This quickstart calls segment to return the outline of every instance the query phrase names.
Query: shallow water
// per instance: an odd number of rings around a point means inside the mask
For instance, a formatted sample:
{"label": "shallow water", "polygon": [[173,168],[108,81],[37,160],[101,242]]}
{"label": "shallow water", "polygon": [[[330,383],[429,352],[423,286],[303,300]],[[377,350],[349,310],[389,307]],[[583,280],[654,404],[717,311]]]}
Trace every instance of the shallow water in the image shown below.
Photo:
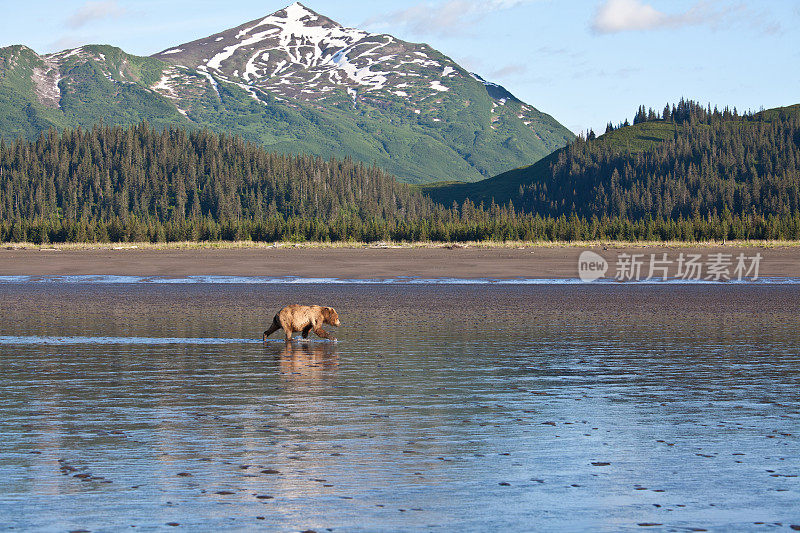
{"label": "shallow water", "polygon": [[[70,531],[173,530],[493,531],[759,530],[800,524],[800,391],[800,288],[796,285],[592,286],[369,284],[176,284],[5,281],[0,287],[0,513],[2,530]],[[335,305],[343,321],[338,344],[315,340],[286,347],[277,334],[264,345],[259,338],[277,309],[291,301]]]}

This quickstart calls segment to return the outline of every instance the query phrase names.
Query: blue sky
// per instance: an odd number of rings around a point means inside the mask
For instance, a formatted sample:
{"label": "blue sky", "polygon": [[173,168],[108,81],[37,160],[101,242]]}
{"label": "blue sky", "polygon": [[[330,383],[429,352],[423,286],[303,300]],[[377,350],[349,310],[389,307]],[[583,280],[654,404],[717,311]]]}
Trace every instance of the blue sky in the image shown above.
{"label": "blue sky", "polygon": [[[393,35],[412,42],[426,42],[487,79],[500,83],[521,99],[550,114],[575,132],[591,127],[602,132],[606,123],[630,118],[641,103],[658,109],[682,96],[747,110],[800,103],[800,0],[456,0],[399,1],[307,0],[303,4],[345,25]],[[286,6],[291,0],[35,0],[30,4],[7,0],[0,26],[0,45],[25,44],[41,53],[92,43],[111,44],[144,56],[264,16]]]}

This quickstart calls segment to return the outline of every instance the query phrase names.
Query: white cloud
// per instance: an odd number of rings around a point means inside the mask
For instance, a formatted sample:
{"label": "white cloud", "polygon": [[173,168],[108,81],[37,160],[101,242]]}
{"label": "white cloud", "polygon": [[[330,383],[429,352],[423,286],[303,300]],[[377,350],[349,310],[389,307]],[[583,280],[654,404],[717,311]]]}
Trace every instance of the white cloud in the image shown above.
{"label": "white cloud", "polygon": [[643,0],[604,0],[597,9],[591,24],[592,30],[596,33],[605,34],[629,31],[639,31],[692,26],[706,26],[716,30],[725,27],[729,29],[734,25],[752,29],[765,34],[779,33],[782,29],[780,23],[773,20],[765,10],[747,6],[741,2],[730,0],[699,0],[685,11],[674,13],[667,13],[659,10]]}
{"label": "white cloud", "polygon": [[109,18],[114,18],[119,17],[125,14],[125,9],[118,5],[117,0],[87,0],[66,22],[67,26],[74,28],[80,28],[94,21]]}
{"label": "white cloud", "polygon": [[669,24],[671,17],[649,5],[645,4],[639,0],[607,0],[598,9],[592,24],[593,30],[599,33],[614,33],[623,31],[642,30],[651,29],[664,26]]}
{"label": "white cloud", "polygon": [[748,11],[742,3],[732,3],[721,0],[701,0],[695,3],[691,8],[681,12],[669,14],[658,10],[649,4],[639,0],[605,0],[596,11],[592,24],[592,29],[597,33],[615,33],[627,31],[637,31],[700,25],[710,26],[715,29],[724,23],[728,23],[731,15],[735,14],[746,15]]}
{"label": "white cloud", "polygon": [[449,0],[439,3],[419,3],[407,8],[371,18],[364,22],[363,26],[375,28],[382,28],[400,25],[405,26],[410,32],[420,35],[452,35],[462,33],[479,22],[481,17],[490,13],[510,9],[530,2],[533,0]]}

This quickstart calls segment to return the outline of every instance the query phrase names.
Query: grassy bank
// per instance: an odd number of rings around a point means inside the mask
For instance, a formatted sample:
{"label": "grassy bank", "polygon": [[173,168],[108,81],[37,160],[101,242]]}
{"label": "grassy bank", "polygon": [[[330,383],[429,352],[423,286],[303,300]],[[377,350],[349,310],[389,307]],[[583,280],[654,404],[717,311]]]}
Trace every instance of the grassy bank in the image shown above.
{"label": "grassy bank", "polygon": [[280,242],[269,243],[250,241],[175,242],[161,243],[142,242],[134,243],[68,243],[46,244],[24,243],[4,243],[1,248],[12,250],[69,251],[92,250],[238,250],[313,249],[428,249],[436,248],[457,249],[463,248],[488,249],[544,248],[595,248],[602,247],[615,249],[624,248],[708,248],[721,246],[735,248],[793,248],[800,247],[800,241],[792,240],[746,240],[720,241],[612,241],[517,241],[495,242],[487,241],[459,243],[431,242],[383,242],[375,243],[353,242]]}

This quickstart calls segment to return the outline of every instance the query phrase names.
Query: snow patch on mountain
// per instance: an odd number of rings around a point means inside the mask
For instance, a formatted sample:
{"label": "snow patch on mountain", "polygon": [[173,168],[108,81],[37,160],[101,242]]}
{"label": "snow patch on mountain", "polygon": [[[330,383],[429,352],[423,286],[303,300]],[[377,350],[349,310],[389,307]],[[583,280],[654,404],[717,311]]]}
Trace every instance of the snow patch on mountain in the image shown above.
{"label": "snow patch on mountain", "polygon": [[175,92],[173,88],[169,85],[169,81],[175,76],[169,72],[171,71],[169,69],[163,73],[162,77],[158,83],[151,88],[161,94],[167,96],[174,96]]}
{"label": "snow patch on mountain", "polygon": [[71,50],[66,50],[53,55],[53,57],[63,61],[73,56],[80,56],[83,52],[83,47],[79,47]]}
{"label": "snow patch on mountain", "polygon": [[[254,54],[248,61],[246,65],[245,70],[243,75],[244,79],[249,81],[252,77],[254,79],[258,77],[258,70],[255,63],[258,58],[259,58],[259,54]],[[261,57],[262,61],[268,61],[269,57],[269,52],[267,52]]]}
{"label": "snow patch on mountain", "polygon": [[221,99],[218,82],[214,78],[208,71],[206,67],[202,66],[198,68],[198,72],[209,80],[210,83],[217,95],[217,97]]}
{"label": "snow patch on mountain", "polygon": [[495,87],[500,88],[501,86],[497,84],[490,82],[487,81],[480,76],[474,73],[470,72],[469,74],[476,80],[488,87]]}
{"label": "snow patch on mountain", "polygon": [[242,41],[230,46],[226,47],[222,53],[218,54],[208,61],[209,68],[220,69],[222,62],[232,57],[235,52],[240,48],[261,42],[268,38],[272,34],[279,30],[276,29],[271,29],[254,35]]}
{"label": "snow patch on mountain", "polygon": [[59,108],[61,103],[61,92],[59,84],[62,78],[59,68],[54,62],[45,59],[45,68],[34,67],[31,78],[34,84],[36,94],[40,102],[45,105],[52,108]]}
{"label": "snow patch on mountain", "polygon": [[386,76],[389,72],[380,72],[372,71],[369,65],[361,68],[348,60],[347,55],[349,51],[347,48],[338,52],[330,59],[329,63],[345,73],[351,80],[360,85],[367,85],[376,90],[383,88],[387,81]]}

